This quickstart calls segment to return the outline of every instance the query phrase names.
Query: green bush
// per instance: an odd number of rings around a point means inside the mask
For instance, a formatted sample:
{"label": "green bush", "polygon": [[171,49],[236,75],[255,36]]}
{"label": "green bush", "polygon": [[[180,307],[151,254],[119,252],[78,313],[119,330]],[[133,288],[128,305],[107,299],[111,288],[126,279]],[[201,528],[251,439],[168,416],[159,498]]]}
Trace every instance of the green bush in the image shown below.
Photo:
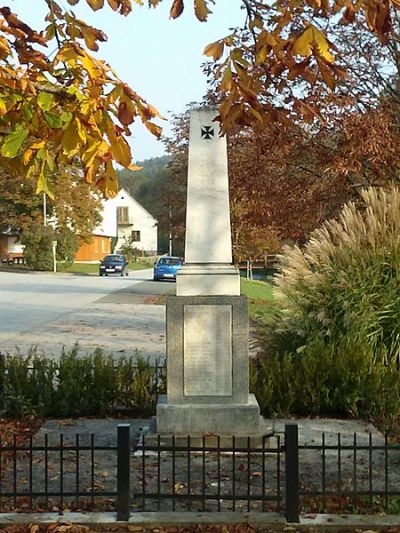
{"label": "green bush", "polygon": [[319,339],[309,344],[308,349],[300,354],[271,355],[251,365],[250,382],[252,391],[259,400],[263,416],[281,416],[296,415],[305,416],[372,417],[385,419],[389,422],[400,415],[400,376],[396,362],[387,363],[385,353],[378,360],[367,345],[362,348],[358,343],[354,346],[348,343],[346,337],[338,340],[337,345],[328,345]]}
{"label": "green bush", "polygon": [[57,261],[63,262],[64,265],[68,266],[72,265],[75,256],[78,249],[78,243],[77,238],[75,234],[70,228],[66,227],[67,228],[57,229],[56,235],[57,245],[56,251],[57,255]]}
{"label": "green bush", "polygon": [[146,415],[154,412],[158,394],[165,392],[165,379],[156,380],[156,368],[138,355],[128,358],[122,358],[117,361],[97,348],[92,354],[84,355],[80,354],[77,345],[72,350],[63,352],[58,361],[47,358],[33,349],[26,357],[21,354],[5,356],[0,365],[0,383],[3,383],[3,404],[8,415],[17,417],[31,415],[47,417],[102,416],[111,413],[116,406],[128,409],[136,414]]}
{"label": "green bush", "polygon": [[263,383],[253,381],[265,413],[292,413],[310,415],[382,416],[386,417],[399,416],[400,410],[398,373],[400,358],[400,195],[398,187],[387,190],[370,188],[362,192],[363,205],[358,207],[353,203],[347,204],[337,220],[330,221],[314,232],[308,244],[302,249],[297,247],[285,250],[282,273],[277,278],[275,314],[268,327],[266,341],[267,357],[263,362]]}
{"label": "green bush", "polygon": [[25,246],[24,251],[24,256],[26,264],[33,269],[42,271],[51,270],[53,269],[53,260],[52,243],[56,238],[54,229],[50,226],[44,226],[38,223],[37,223],[28,231],[24,231],[21,237],[21,243]]}

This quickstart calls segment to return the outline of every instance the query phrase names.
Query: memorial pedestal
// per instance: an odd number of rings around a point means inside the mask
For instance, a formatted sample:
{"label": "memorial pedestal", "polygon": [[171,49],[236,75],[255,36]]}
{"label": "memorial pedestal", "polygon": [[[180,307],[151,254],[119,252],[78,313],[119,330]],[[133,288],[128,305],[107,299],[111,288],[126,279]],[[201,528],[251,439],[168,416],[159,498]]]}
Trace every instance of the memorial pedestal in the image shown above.
{"label": "memorial pedestal", "polygon": [[266,432],[266,427],[261,418],[258,404],[254,396],[249,394],[248,359],[248,311],[247,296],[169,296],[167,300],[167,368],[168,394],[167,399],[161,399],[157,407],[157,421],[155,431],[159,434],[192,435],[213,434],[242,436],[259,435]]}

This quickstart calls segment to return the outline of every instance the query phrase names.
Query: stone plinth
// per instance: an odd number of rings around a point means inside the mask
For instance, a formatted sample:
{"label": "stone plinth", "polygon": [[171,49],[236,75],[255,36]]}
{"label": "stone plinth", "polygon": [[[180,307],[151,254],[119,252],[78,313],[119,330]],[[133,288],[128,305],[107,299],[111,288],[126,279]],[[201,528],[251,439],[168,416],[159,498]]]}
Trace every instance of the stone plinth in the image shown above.
{"label": "stone plinth", "polygon": [[260,434],[262,426],[259,407],[253,395],[249,395],[248,358],[248,305],[246,296],[168,296],[167,301],[167,333],[168,391],[167,400],[159,403],[157,407],[157,434],[171,433],[183,435],[209,433],[244,435]]}
{"label": "stone plinth", "polygon": [[160,399],[157,409],[157,423],[156,430],[157,434],[174,434],[178,436],[193,436],[205,434],[204,428],[207,428],[206,434],[222,435],[249,436],[261,435],[267,431],[267,427],[260,415],[258,403],[254,396],[249,394],[247,403],[207,404],[192,403],[176,404],[171,404],[167,402],[165,397]]}
{"label": "stone plinth", "polygon": [[215,265],[197,265],[191,264],[185,266],[178,272],[177,279],[177,296],[192,296],[197,295],[201,296],[212,295],[233,295],[240,296],[240,277],[237,269],[230,265],[225,265],[221,264]]}

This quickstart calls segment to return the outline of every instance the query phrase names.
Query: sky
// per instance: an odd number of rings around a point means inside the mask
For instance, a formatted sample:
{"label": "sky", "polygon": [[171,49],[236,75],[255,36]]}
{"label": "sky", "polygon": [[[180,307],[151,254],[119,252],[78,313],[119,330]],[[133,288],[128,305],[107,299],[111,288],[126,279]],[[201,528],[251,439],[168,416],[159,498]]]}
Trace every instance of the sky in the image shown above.
{"label": "sky", "polygon": [[[192,102],[201,100],[207,89],[206,79],[201,70],[201,65],[205,59],[203,52],[205,45],[229,34],[229,28],[242,24],[244,19],[239,0],[217,0],[208,21],[204,23],[198,22],[193,13],[193,0],[186,0],[185,9],[181,17],[175,20],[169,19],[169,10],[173,0],[163,0],[157,9],[148,9],[146,0],[143,7],[135,6],[132,13],[126,18],[114,12],[108,7],[93,13],[84,0],[80,0],[79,4],[73,7],[74,12],[87,23],[103,30],[108,36],[108,43],[100,43],[100,49],[97,55],[108,62],[122,79],[157,109],[167,118],[172,114],[185,111],[186,105]],[[23,20],[38,30],[43,29],[44,25],[43,20],[47,11],[44,0],[1,0],[1,6],[7,5]],[[133,127],[133,134],[130,139],[134,160],[139,161],[164,154],[164,146],[141,125]],[[57,0],[62,7],[72,9],[66,0]],[[168,134],[169,128],[168,122],[162,122],[164,133]]]}

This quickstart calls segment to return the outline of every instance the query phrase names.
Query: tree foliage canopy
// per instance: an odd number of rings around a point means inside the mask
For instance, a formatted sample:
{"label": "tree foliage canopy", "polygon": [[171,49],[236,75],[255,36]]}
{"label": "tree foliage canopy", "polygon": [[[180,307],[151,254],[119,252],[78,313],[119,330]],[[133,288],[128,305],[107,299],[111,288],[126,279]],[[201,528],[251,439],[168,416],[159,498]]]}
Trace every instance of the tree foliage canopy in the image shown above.
{"label": "tree foliage canopy", "polygon": [[[44,26],[40,31],[32,28],[7,7],[0,7],[0,152],[2,165],[8,165],[23,175],[36,178],[38,192],[43,191],[52,196],[54,192],[50,177],[58,166],[79,159],[85,180],[99,188],[107,196],[114,196],[118,187],[115,162],[126,168],[134,168],[130,147],[127,141],[132,123],[139,118],[155,136],[160,136],[162,130],[153,120],[161,117],[156,109],[120,79],[108,64],[93,55],[107,38],[104,32],[79,19],[71,8],[64,10],[56,0],[42,0],[49,7]],[[237,0],[244,10],[245,20],[242,27],[206,47],[204,53],[214,62],[208,67],[220,95],[220,119],[225,133],[239,123],[262,129],[270,121],[278,122],[299,117],[309,122],[321,117],[319,102],[321,85],[334,89],[337,82],[347,76],[346,65],[340,61],[340,50],[335,42],[335,33],[341,23],[351,24],[361,22],[365,34],[374,33],[382,44],[389,43],[392,19],[400,5],[398,0],[365,0],[361,2],[345,0],[277,0],[270,2],[255,0]],[[187,4],[193,3],[195,18],[206,21],[216,0],[171,0],[170,16],[178,19]],[[134,4],[143,5],[143,0],[85,0],[94,11],[108,7],[124,16],[130,13]],[[162,0],[148,0],[148,6],[156,8]],[[81,0],[68,0],[71,7]],[[54,43],[57,51],[51,54]]]}

